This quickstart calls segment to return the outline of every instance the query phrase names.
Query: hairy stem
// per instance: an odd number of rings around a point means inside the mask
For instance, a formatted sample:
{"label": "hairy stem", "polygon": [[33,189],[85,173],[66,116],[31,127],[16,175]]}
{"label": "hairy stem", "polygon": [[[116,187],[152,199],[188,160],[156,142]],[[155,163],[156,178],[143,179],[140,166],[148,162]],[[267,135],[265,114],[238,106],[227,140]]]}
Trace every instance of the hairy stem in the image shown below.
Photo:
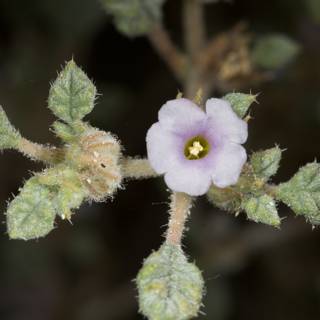
{"label": "hairy stem", "polygon": [[167,32],[162,25],[158,24],[153,29],[148,35],[149,40],[162,59],[166,62],[178,80],[182,81],[183,80],[186,67],[186,58],[182,52],[177,48],[170,38]]}
{"label": "hairy stem", "polygon": [[46,163],[53,164],[60,162],[63,158],[63,153],[62,149],[50,146],[46,146],[32,142],[24,138],[22,138],[18,146],[18,150],[25,155],[33,160],[41,161]]}
{"label": "hairy stem", "polygon": [[175,245],[180,245],[184,230],[186,221],[190,211],[192,204],[192,197],[184,193],[174,192],[171,197],[170,216],[166,238],[167,243]]}
{"label": "hairy stem", "polygon": [[158,175],[152,168],[148,160],[148,159],[125,158],[121,160],[122,173],[124,178],[139,179],[157,177]]}

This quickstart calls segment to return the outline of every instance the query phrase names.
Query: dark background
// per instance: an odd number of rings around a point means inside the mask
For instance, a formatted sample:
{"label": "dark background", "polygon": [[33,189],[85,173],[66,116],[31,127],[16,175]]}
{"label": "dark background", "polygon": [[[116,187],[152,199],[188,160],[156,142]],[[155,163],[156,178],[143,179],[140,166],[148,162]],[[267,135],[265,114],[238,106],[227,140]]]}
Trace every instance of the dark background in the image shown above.
{"label": "dark background", "polygon": [[[157,118],[157,111],[165,101],[174,97],[180,87],[166,66],[155,53],[145,38],[129,39],[117,32],[96,0],[47,0],[11,1],[0,0],[0,102],[11,120],[25,137],[40,143],[59,143],[48,129],[54,118],[46,106],[49,82],[54,80],[62,65],[72,57],[94,80],[100,94],[96,108],[88,118],[93,125],[116,134],[121,140],[128,155],[145,155],[145,132]],[[126,191],[120,190],[114,199],[106,203],[85,205],[73,216],[73,225],[59,220],[56,229],[43,239],[28,242],[8,240],[2,214],[0,249],[0,320],[128,320],[143,319],[137,313],[136,291],[133,281],[145,257],[160,246],[167,221],[168,193],[162,179],[126,183]],[[184,241],[186,251],[203,271],[207,289],[202,316],[198,319],[233,320],[274,319],[307,320],[320,319],[320,233],[281,205],[279,211],[283,221],[281,231],[247,221],[243,215],[237,218],[214,209],[204,198],[198,200],[188,224],[190,229]],[[302,165],[320,157],[320,22],[320,11],[308,10],[308,1],[272,0],[268,1],[238,0],[206,6],[206,17],[210,34],[228,29],[241,20],[247,21],[254,34],[274,32],[285,33],[300,43],[302,50],[297,59],[284,69],[278,71],[272,81],[262,85],[248,87],[244,91],[260,92],[259,105],[254,106],[247,151],[265,149],[277,143],[286,149],[276,181],[285,181]],[[11,199],[31,171],[42,169],[41,165],[33,163],[14,151],[4,151],[0,159],[0,197],[1,211],[5,212],[7,199]],[[175,40],[181,45],[181,1],[171,0],[165,6],[165,22]]]}

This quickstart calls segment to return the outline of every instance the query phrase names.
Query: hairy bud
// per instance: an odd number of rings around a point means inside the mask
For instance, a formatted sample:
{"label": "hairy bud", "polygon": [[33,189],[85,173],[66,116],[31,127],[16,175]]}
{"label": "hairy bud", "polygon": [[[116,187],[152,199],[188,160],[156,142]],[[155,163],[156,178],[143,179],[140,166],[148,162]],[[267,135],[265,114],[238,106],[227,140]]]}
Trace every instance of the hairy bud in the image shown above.
{"label": "hairy bud", "polygon": [[121,176],[119,161],[121,148],[119,143],[115,137],[109,133],[90,127],[85,132],[80,138],[80,141],[75,144],[70,146],[65,159],[73,166],[75,166],[80,175],[80,179],[89,192],[89,198],[95,201],[102,201],[106,198],[113,195],[117,188],[120,187],[122,177]]}

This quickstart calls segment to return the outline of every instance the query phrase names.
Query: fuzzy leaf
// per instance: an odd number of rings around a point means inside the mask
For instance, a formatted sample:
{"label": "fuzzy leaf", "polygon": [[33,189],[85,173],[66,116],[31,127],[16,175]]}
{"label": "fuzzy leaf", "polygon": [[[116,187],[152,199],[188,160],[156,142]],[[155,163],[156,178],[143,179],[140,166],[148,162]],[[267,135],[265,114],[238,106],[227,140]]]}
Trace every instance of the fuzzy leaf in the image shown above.
{"label": "fuzzy leaf", "polygon": [[57,137],[66,142],[71,142],[75,139],[75,135],[76,136],[74,131],[73,128],[66,124],[60,121],[55,121],[52,126],[53,128],[53,130]]}
{"label": "fuzzy leaf", "polygon": [[144,262],[144,264],[137,277],[137,285],[139,294],[140,312],[151,320],[180,320],[191,319],[197,315],[200,307],[203,294],[203,279],[200,271],[193,263],[189,263],[182,250],[179,246],[176,246],[164,243],[159,250],[151,254]]}
{"label": "fuzzy leaf", "polygon": [[66,65],[53,84],[50,90],[48,102],[49,107],[57,117],[69,124],[80,120],[93,110],[96,93],[96,89],[94,85],[83,71],[77,66],[73,60],[72,60],[66,64]]}
{"label": "fuzzy leaf", "polygon": [[278,170],[282,152],[280,148],[277,146],[273,148],[271,148],[266,150],[253,153],[250,159],[250,164],[252,165],[253,171],[256,176],[267,180],[268,179],[275,174]]}
{"label": "fuzzy leaf", "polygon": [[78,209],[87,196],[87,193],[80,180],[77,172],[63,164],[46,170],[39,176],[39,182],[43,185],[50,187],[52,189],[56,190],[56,193],[53,199],[53,205],[55,209],[57,214],[63,219],[70,219],[72,214],[73,214],[72,209]]}
{"label": "fuzzy leaf", "polygon": [[54,206],[52,202],[52,197],[54,194],[48,187],[41,185],[38,181],[37,177],[34,177],[27,181],[23,188],[20,190],[20,194],[10,203],[7,212],[7,226],[9,237],[12,239],[20,239],[27,240],[42,237],[46,235],[54,228],[55,210]]}
{"label": "fuzzy leaf", "polygon": [[85,128],[83,122],[79,121],[80,122],[75,122],[70,126],[60,121],[56,121],[52,124],[53,130],[57,137],[58,137],[63,141],[69,143],[73,142],[78,139],[81,134],[85,131]]}
{"label": "fuzzy leaf", "polygon": [[307,220],[314,224],[320,224],[320,164],[315,162],[307,164],[303,167],[294,175],[292,179],[285,183],[280,184],[277,191],[277,198],[279,199],[289,206],[296,214],[305,216]]}
{"label": "fuzzy leaf", "polygon": [[252,58],[255,64],[260,67],[267,69],[275,69],[280,68],[284,66],[294,58],[299,53],[300,47],[296,42],[285,36],[280,34],[271,34],[259,38],[254,47],[252,53]]}
{"label": "fuzzy leaf", "polygon": [[235,113],[241,118],[243,118],[247,113],[249,109],[253,102],[256,102],[256,99],[257,95],[248,94],[240,93],[229,93],[222,98],[227,101],[231,104],[231,105]]}
{"label": "fuzzy leaf", "polygon": [[165,1],[166,0],[101,0],[102,3],[106,11],[114,17],[114,21],[116,26],[118,30],[128,36],[138,36],[143,35],[147,33],[153,28],[154,24],[160,21],[162,17],[162,7]]}
{"label": "fuzzy leaf", "polygon": [[20,134],[19,134],[11,124],[7,117],[5,112],[0,105],[0,149],[15,148],[17,147],[21,138]]}
{"label": "fuzzy leaf", "polygon": [[20,191],[20,193],[10,204],[7,211],[7,227],[10,238],[15,239],[21,239],[28,240],[45,236],[54,228],[54,222],[56,214],[60,215],[62,219],[70,219],[72,214],[72,210],[79,208],[86,197],[87,193],[81,182],[77,173],[73,169],[63,164],[50,168],[28,180],[25,185]]}
{"label": "fuzzy leaf", "polygon": [[261,196],[245,198],[242,203],[242,207],[245,211],[247,215],[248,219],[252,220],[258,223],[262,223],[276,227],[280,227],[280,218],[279,218],[275,202],[273,198],[266,194]]}
{"label": "fuzzy leaf", "polygon": [[63,219],[70,220],[73,213],[72,209],[78,209],[83,202],[86,196],[86,192],[80,184],[74,183],[69,183],[66,181],[61,187],[60,185],[59,191],[55,199],[55,205],[56,213]]}

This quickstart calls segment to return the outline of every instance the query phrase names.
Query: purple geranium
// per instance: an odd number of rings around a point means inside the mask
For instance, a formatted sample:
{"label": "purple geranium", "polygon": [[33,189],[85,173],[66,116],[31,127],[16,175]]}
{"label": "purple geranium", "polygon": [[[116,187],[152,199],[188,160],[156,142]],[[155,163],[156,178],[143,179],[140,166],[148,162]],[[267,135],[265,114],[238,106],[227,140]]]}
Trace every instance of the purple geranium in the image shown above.
{"label": "purple geranium", "polygon": [[227,101],[213,98],[206,101],[206,112],[190,100],[183,98],[167,101],[159,111],[159,122],[152,125],[147,134],[147,150],[150,163],[154,170],[160,174],[165,174],[166,185],[174,191],[181,192],[194,196],[205,194],[208,190],[212,183],[218,187],[223,188],[236,183],[247,158],[245,149],[241,146],[247,139],[248,132],[247,123],[237,116]]}

